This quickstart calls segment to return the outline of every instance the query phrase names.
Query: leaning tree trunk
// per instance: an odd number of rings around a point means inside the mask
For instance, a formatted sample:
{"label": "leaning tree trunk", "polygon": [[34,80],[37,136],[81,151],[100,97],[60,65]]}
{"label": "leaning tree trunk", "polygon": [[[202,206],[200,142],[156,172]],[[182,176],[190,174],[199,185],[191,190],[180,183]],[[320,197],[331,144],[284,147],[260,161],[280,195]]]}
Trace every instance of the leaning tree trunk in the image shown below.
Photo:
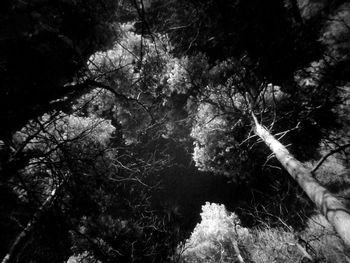
{"label": "leaning tree trunk", "polygon": [[255,124],[255,132],[265,143],[271,150],[282,165],[305,192],[311,200],[315,203],[317,207],[335,229],[338,234],[344,242],[347,247],[350,248],[350,212],[344,205],[344,204],[325,188],[319,184],[317,180],[313,178],[311,171],[302,163],[293,157],[286,147],[270,134],[269,131],[259,124],[254,114],[253,117]]}
{"label": "leaning tree trunk", "polygon": [[39,221],[45,211],[50,208],[56,196],[56,194],[58,187],[57,188],[53,190],[44,202],[35,213],[24,229],[19,233],[9,249],[8,253],[5,256],[2,261],[2,263],[7,263],[16,262],[17,254],[18,256],[19,252],[23,246],[26,241],[27,237],[34,227]]}

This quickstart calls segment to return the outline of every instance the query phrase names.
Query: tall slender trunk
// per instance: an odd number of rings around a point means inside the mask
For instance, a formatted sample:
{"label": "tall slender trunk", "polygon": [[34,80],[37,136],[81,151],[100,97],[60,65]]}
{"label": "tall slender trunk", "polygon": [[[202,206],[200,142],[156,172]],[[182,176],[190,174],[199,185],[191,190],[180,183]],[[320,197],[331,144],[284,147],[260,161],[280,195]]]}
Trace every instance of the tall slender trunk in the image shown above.
{"label": "tall slender trunk", "polygon": [[233,246],[236,256],[236,261],[234,262],[241,263],[245,263],[245,262],[242,256],[239,248],[237,243],[234,243]]}
{"label": "tall slender trunk", "polygon": [[34,214],[32,218],[28,223],[24,229],[19,233],[9,249],[8,253],[5,256],[2,261],[2,263],[8,263],[15,262],[19,252],[24,244],[29,234],[40,219],[45,211],[51,206],[56,195],[57,188],[53,190],[44,202]]}
{"label": "tall slender trunk", "polygon": [[335,229],[338,234],[344,242],[347,247],[350,248],[350,211],[345,207],[343,203],[325,188],[319,184],[317,180],[313,178],[310,170],[302,163],[293,157],[289,151],[260,124],[258,122],[253,113],[253,117],[255,124],[255,132],[265,143],[271,150],[282,165],[300,186],[321,212]]}

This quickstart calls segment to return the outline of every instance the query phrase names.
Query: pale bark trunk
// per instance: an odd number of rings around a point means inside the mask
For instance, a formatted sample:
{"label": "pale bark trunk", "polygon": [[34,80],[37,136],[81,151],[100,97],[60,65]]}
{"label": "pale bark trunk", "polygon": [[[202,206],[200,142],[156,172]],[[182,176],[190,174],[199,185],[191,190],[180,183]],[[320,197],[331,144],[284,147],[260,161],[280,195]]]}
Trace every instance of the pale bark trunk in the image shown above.
{"label": "pale bark trunk", "polygon": [[343,203],[325,188],[318,183],[318,181],[314,179],[310,170],[306,168],[306,166],[292,156],[290,152],[261,125],[258,122],[255,116],[253,114],[256,135],[260,137],[271,150],[282,165],[305,192],[311,200],[315,203],[317,207],[335,229],[338,234],[344,242],[347,247],[350,248],[350,211],[345,207]]}
{"label": "pale bark trunk", "polygon": [[238,247],[238,245],[236,242],[234,245],[233,243],[235,254],[236,252],[236,261],[234,262],[239,263],[245,263],[245,262],[242,256],[241,255],[240,251]]}
{"label": "pale bark trunk", "polygon": [[42,215],[44,211],[50,207],[56,194],[56,192],[57,188],[51,192],[49,196],[44,202],[33,216],[26,226],[20,233],[16,238],[12,244],[8,252],[5,256],[2,261],[2,263],[6,263],[15,262],[18,253],[25,242],[26,238],[33,228],[38,222]]}

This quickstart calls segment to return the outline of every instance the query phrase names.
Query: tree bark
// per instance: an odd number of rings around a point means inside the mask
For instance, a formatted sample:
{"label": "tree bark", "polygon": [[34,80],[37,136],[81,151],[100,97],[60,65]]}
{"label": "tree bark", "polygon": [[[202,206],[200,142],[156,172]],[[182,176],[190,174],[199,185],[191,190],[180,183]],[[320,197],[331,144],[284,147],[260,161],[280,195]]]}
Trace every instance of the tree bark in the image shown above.
{"label": "tree bark", "polygon": [[8,253],[5,256],[2,261],[2,263],[7,263],[16,262],[17,255],[21,249],[21,248],[25,242],[27,237],[32,230],[35,225],[37,224],[45,210],[49,208],[53,202],[53,200],[55,197],[57,188],[53,190],[44,202],[35,213],[24,229],[19,233],[9,249]]}
{"label": "tree bark", "polygon": [[234,243],[233,246],[234,250],[236,254],[236,261],[234,262],[239,263],[245,263],[245,262],[242,256],[241,255],[240,250],[237,243]]}
{"label": "tree bark", "polygon": [[271,150],[282,165],[300,186],[334,228],[347,247],[350,248],[350,211],[346,208],[344,204],[325,188],[319,184],[317,180],[313,178],[311,171],[302,163],[293,157],[286,147],[280,143],[277,139],[272,136],[267,129],[260,125],[253,113],[252,113],[255,125],[255,132],[265,143]]}

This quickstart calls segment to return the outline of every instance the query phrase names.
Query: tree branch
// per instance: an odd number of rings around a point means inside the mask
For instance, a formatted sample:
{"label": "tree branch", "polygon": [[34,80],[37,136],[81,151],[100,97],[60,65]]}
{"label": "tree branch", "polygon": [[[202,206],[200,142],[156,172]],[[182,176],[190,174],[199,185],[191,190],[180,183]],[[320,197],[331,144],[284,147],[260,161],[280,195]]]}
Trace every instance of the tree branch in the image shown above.
{"label": "tree branch", "polygon": [[317,163],[311,171],[311,173],[315,173],[318,168],[325,162],[328,157],[349,147],[350,147],[350,143],[348,143],[346,144],[341,146],[331,151],[322,157]]}

